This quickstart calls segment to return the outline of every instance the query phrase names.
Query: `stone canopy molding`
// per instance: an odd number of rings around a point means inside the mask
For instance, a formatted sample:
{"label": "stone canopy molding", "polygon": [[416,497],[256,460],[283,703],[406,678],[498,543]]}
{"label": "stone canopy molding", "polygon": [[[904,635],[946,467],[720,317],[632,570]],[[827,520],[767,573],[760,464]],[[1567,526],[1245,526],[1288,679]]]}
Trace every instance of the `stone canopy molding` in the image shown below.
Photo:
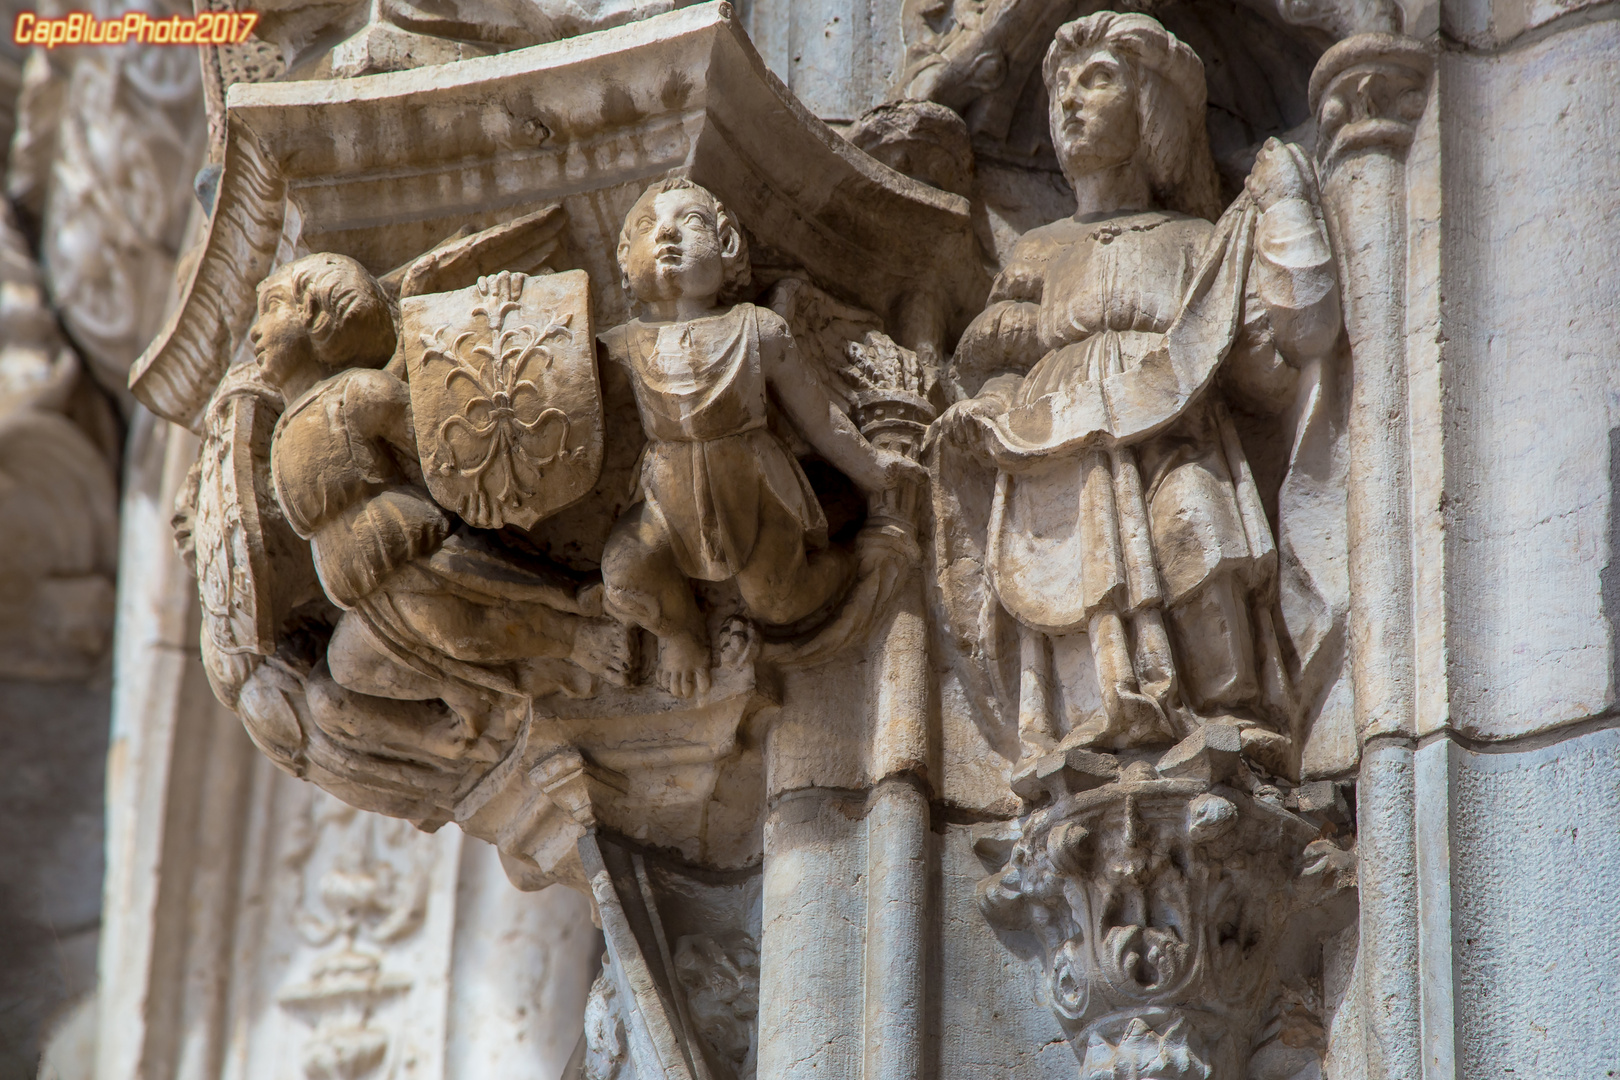
{"label": "stone canopy molding", "polygon": [[[201,659],[214,692],[274,764],[359,808],[488,841],[517,889],[570,888],[589,897],[608,950],[570,1076],[654,1080],[1013,1078],[1319,1080],[1331,1064],[1416,1043],[1416,1018],[1381,1003],[1419,990],[1378,981],[1417,966],[1399,932],[1417,842],[1396,816],[1364,813],[1394,741],[1413,738],[1412,480],[1404,426],[1406,155],[1431,100],[1432,59],[1390,9],[1161,5],[1146,13],[1011,1],[904,6],[905,63],[886,76],[894,96],[856,118],[819,119],[767,65],[731,4],[708,3],[611,19],[541,43],[471,19],[454,34],[405,7],[299,69],[320,76],[216,85],[207,228],[167,323],[129,371],[133,396],[198,439],[174,521],[200,591]],[[333,993],[324,975],[283,994],[287,1008],[313,1011]],[[368,1001],[406,992],[369,952]],[[340,1075],[383,1075],[382,1049]]]}
{"label": "stone canopy molding", "polygon": [[350,255],[379,276],[406,263],[462,228],[472,231],[557,203],[567,212],[560,240],[593,282],[593,299],[606,326],[627,312],[614,260],[620,219],[648,182],[681,174],[713,188],[764,247],[753,255],[758,279],[795,269],[838,284],[842,299],[915,325],[914,333],[939,339],[948,325],[958,333],[989,284],[978,256],[966,199],[885,169],[807,113],[760,61],[725,3],[708,3],[616,29],[458,64],[428,81],[406,71],[366,79],[235,85],[231,90],[219,193],[200,260],[170,321],[133,368],[130,388],[157,413],[195,428],[227,361],[244,346],[253,287],[273,266],[284,243]]}

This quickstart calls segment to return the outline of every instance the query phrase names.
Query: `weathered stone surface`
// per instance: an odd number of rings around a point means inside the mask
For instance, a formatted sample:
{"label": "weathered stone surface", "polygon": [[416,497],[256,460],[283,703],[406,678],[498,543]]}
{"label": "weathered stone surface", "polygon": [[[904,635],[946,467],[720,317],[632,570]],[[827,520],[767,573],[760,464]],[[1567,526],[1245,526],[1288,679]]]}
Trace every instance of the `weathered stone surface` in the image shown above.
{"label": "weathered stone surface", "polygon": [[[1004,839],[1006,911],[985,909],[1009,933],[1019,904],[1048,904],[1030,837],[1083,837],[1089,827],[1057,818],[1101,806],[1127,863],[1151,853],[1253,915],[1241,996],[1162,972],[1111,1004],[1137,1012],[1070,1027],[1084,1069],[1148,1068],[1157,1057],[1226,1080],[1256,1062],[1311,1066],[1322,1041],[1277,1043],[1272,1014],[1288,993],[1320,1025],[1318,938],[1283,900],[1350,888],[1352,857],[1283,805],[1311,733],[1345,723],[1331,691],[1343,617],[1332,538],[1294,536],[1335,498],[1335,399],[1322,391],[1340,351],[1339,287],[1312,160],[1275,139],[1258,148],[1245,190],[1224,214],[1204,127],[1204,67],[1194,51],[1149,17],[1104,12],[1060,27],[1044,68],[1053,144],[1078,212],[1019,239],[981,313],[983,233],[971,225],[972,139],[939,104],[901,103],[870,114],[850,131],[881,163],[840,141],[763,77],[727,6],[713,4],[569,42],[417,73],[230,90],[211,228],[174,317],[131,376],[138,396],[203,439],[177,518],[204,593],[203,660],[211,685],[276,764],[361,806],[493,841],[517,886],[588,889],[608,945],[582,1058],[589,1073],[848,1075],[913,1080],[926,1069],[937,846],[929,826],[941,789],[969,814],[1024,814]],[[1219,912],[1179,908],[1169,924],[1141,913],[1154,955],[1220,949]],[[395,1051],[382,1033],[344,1045],[318,1021],[315,1041],[371,1070]],[[1057,845],[1053,873],[1108,891],[1116,870]],[[1138,808],[1210,859],[1237,859],[1230,884],[1170,839],[1139,839]],[[562,173],[580,143],[620,149],[617,161]],[[379,169],[389,172],[389,222],[376,216]],[[325,1000],[322,968],[293,997]],[[1267,883],[1237,871],[1252,860],[1284,877]],[[966,708],[944,743],[934,715]],[[254,292],[257,318],[220,303]],[[931,689],[944,668],[962,696]],[[507,193],[489,208],[488,170]]]}
{"label": "weathered stone surface", "polygon": [[[1608,22],[1564,30],[1497,56],[1458,55],[1442,62],[1442,83],[1478,125],[1441,126],[1443,199],[1465,199],[1472,225],[1444,225],[1444,264],[1453,267],[1442,312],[1449,374],[1443,384],[1447,426],[1445,496],[1448,624],[1454,629],[1446,677],[1451,685],[1448,722],[1475,737],[1496,738],[1542,731],[1604,712],[1614,704],[1616,659],[1613,530],[1613,336],[1616,284],[1602,253],[1612,249],[1620,182],[1597,146],[1611,138],[1617,90],[1613,55],[1620,42],[1620,26]],[[1544,260],[1538,252],[1569,251],[1568,259]],[[1539,164],[1557,157],[1562,166],[1549,172]],[[1543,607],[1540,596],[1561,598]]]}
{"label": "weathered stone surface", "polygon": [[[1581,1072],[1606,1061],[1614,952],[1596,941],[1614,862],[1597,796],[1610,765],[1608,382],[1612,23],[1600,8],[1352,0],[1162,3],[1130,15],[1038,0],[417,4],[281,5],[252,44],[202,49],[206,140],[190,76],[125,52],[32,60],[9,190],[38,219],[64,324],[106,377],[167,320],[134,367],[135,420],[125,526],[98,1051],[100,1080],[282,1076],[918,1080],[931,1076],[1335,1080]],[[163,137],[84,162],[109,117],[154,126],[172,97]],[[186,216],[197,239],[172,305],[116,298],[163,291]],[[11,577],[45,592],[111,567],[84,560]],[[105,451],[84,415],[35,395],[22,413],[55,416]],[[6,328],[51,329],[7,284]],[[1530,955],[1552,935],[1574,957],[1552,975]],[[141,199],[89,199],[85,175]],[[192,208],[178,179],[207,151]],[[19,552],[73,556],[81,536]],[[49,638],[16,618],[22,652]]]}
{"label": "weathered stone surface", "polygon": [[1614,786],[1620,766],[1620,732],[1611,729],[1574,736],[1540,749],[1479,753],[1454,744],[1450,749],[1452,947],[1456,973],[1457,1068],[1460,1076],[1510,1070],[1519,1075],[1601,1076],[1614,1066],[1620,1047],[1606,1006],[1620,966],[1620,952],[1610,936],[1587,929],[1611,925],[1617,914]]}

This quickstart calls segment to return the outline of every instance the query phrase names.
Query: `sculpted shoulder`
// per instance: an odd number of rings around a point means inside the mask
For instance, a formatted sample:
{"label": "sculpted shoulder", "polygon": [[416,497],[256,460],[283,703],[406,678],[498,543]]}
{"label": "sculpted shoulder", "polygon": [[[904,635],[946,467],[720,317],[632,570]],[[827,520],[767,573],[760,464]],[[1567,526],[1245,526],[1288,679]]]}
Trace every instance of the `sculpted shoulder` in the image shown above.
{"label": "sculpted shoulder", "polygon": [[347,370],[334,377],[333,382],[341,380],[345,391],[349,396],[358,395],[380,402],[409,402],[409,388],[405,381],[383,369],[358,368]]}
{"label": "sculpted shoulder", "polygon": [[1039,303],[1043,296],[1046,270],[1051,261],[1085,234],[1084,228],[1070,218],[1064,218],[1024,233],[1015,244],[993,285],[990,299],[994,301],[1011,300]]}
{"label": "sculpted shoulder", "polygon": [[614,326],[597,333],[597,342],[602,354],[608,359],[622,363],[626,356],[629,336],[636,322],[632,321]]}
{"label": "sculpted shoulder", "polygon": [[1044,266],[1051,258],[1089,233],[1095,227],[1079,223],[1073,217],[1066,217],[1025,232],[1014,245],[1007,261],[1007,268],[1020,264]]}
{"label": "sculpted shoulder", "polygon": [[1202,248],[1215,233],[1217,227],[1207,219],[1188,215],[1172,214],[1167,222],[1161,228],[1187,246],[1198,248]]}
{"label": "sculpted shoulder", "polygon": [[792,332],[786,320],[775,311],[767,307],[750,304],[756,315],[759,334],[762,343],[767,344],[791,340]]}

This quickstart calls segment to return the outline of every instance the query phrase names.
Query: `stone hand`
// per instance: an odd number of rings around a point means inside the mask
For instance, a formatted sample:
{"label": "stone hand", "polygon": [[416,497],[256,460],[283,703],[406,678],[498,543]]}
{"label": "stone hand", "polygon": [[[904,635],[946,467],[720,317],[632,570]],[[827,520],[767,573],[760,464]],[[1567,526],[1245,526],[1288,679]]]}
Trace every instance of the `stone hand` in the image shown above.
{"label": "stone hand", "polygon": [[1263,146],[1245,183],[1246,191],[1254,198],[1262,213],[1277,203],[1289,199],[1308,199],[1310,194],[1308,183],[1293,155],[1285,145],[1272,137]]}
{"label": "stone hand", "polygon": [[881,490],[913,488],[919,489],[928,483],[928,472],[922,465],[903,454],[891,450],[877,449],[876,456]]}
{"label": "stone hand", "polygon": [[993,399],[973,398],[954,403],[932,424],[924,442],[925,449],[937,440],[944,439],[980,457],[986,456],[987,452],[981,420],[995,415],[1003,409],[1001,403]]}
{"label": "stone hand", "polygon": [[520,301],[527,275],[520,272],[501,271],[496,274],[478,277],[477,287],[481,296],[499,302],[516,302]]}

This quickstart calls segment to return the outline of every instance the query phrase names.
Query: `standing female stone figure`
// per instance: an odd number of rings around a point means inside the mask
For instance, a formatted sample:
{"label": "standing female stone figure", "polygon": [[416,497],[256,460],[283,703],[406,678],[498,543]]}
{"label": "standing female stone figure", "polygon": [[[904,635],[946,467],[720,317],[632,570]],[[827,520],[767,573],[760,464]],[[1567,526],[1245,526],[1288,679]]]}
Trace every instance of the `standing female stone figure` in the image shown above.
{"label": "standing female stone figure", "polygon": [[1334,269],[1308,166],[1295,151],[1273,140],[1262,149],[1245,191],[1219,220],[1216,176],[1204,128],[1205,90],[1202,63],[1192,51],[1147,15],[1101,12],[1062,26],[1044,62],[1053,146],[1076,196],[1076,214],[1023,235],[994,284],[990,306],[966,329],[954,357],[952,376],[968,395],[940,419],[946,438],[998,467],[983,558],[993,596],[1018,625],[1022,677],[1019,730],[1025,755],[1045,750],[1060,734],[1047,693],[1050,638],[1087,634],[1102,704],[1088,716],[1071,717],[1068,744],[1115,748],[1173,742],[1210,720],[1236,723],[1250,749],[1286,768],[1291,692],[1274,624],[1278,548],[1228,404],[1273,414],[1292,399],[1300,365],[1333,349],[1340,326]]}

